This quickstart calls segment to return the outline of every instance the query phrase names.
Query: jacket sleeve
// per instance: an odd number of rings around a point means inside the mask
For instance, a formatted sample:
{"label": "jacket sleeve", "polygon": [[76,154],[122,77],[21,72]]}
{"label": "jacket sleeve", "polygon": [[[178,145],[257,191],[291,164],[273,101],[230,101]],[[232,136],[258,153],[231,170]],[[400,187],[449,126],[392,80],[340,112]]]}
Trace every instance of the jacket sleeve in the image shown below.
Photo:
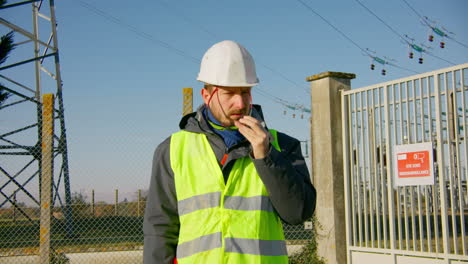
{"label": "jacket sleeve", "polygon": [[316,199],[316,191],[311,182],[309,172],[302,154],[299,140],[278,132],[278,141],[282,151],[278,151],[272,147],[268,156],[263,159],[254,159],[253,162],[270,196],[271,201],[275,209],[283,220],[290,224],[299,224],[311,217],[315,209]]}
{"label": "jacket sleeve", "polygon": [[143,258],[145,264],[172,264],[175,255],[179,231],[179,219],[177,209],[177,201],[174,180],[174,175],[170,165],[170,151],[169,153],[170,137],[158,146],[154,153],[151,176],[143,224],[144,240],[144,247]]}

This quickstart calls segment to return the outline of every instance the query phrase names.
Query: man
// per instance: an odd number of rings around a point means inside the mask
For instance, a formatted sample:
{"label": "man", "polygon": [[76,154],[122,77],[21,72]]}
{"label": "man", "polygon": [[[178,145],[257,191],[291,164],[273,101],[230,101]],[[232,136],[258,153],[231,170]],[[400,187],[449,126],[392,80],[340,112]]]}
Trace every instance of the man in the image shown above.
{"label": "man", "polygon": [[275,130],[267,130],[260,107],[251,103],[251,90],[258,82],[254,62],[248,51],[238,43],[231,41],[222,41],[212,46],[204,55],[197,80],[205,83],[201,93],[204,103],[196,112],[184,116],[179,125],[181,129],[159,145],[155,152],[148,198],[144,221],[144,263],[198,263],[288,263],[285,240],[280,219],[291,224],[298,224],[311,217],[315,208],[316,192],[310,181],[309,174],[301,152],[299,141]]}

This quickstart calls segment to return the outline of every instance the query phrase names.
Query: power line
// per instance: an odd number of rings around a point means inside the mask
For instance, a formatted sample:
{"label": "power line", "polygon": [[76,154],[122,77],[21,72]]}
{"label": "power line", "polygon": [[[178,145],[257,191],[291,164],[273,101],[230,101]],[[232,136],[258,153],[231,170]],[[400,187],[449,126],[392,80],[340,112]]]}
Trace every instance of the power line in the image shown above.
{"label": "power line", "polygon": [[257,85],[253,91],[258,93],[286,107],[293,110],[297,110],[303,112],[310,113],[310,109],[305,107],[304,105],[295,103],[292,103],[280,98],[272,95],[263,90],[259,87]]}
{"label": "power line", "polygon": [[395,30],[388,24],[378,16],[371,10],[367,7],[361,2],[359,0],[355,0],[355,1],[370,13],[381,22],[395,34],[402,39],[402,40],[406,42],[406,39]]}
{"label": "power line", "polygon": [[[102,10],[90,4],[80,0],[78,0],[79,4],[90,11],[118,25],[126,28],[144,39],[148,40],[158,45],[168,49],[198,64],[200,63],[200,60],[188,54],[181,50],[174,47],[168,43],[160,40],[145,32],[140,30],[134,26],[131,25],[114,16],[113,16]],[[290,106],[299,104],[292,104],[272,95],[267,93],[268,92],[263,91],[262,95],[277,103]],[[264,66],[271,71],[274,72],[280,76],[293,83],[295,83],[283,75],[277,72],[270,67]],[[214,33],[210,35],[215,36]],[[205,30],[203,31],[210,32]]]}
{"label": "power line", "polygon": [[344,33],[336,27],[330,22],[313,9],[308,5],[301,0],[296,0],[299,2],[305,7],[316,15],[320,18],[331,27],[345,38],[358,48],[365,53],[367,53],[367,51],[360,46]]}
{"label": "power line", "polygon": [[[311,7],[303,1],[301,0],[296,0],[299,2],[310,11],[312,12],[320,18],[331,27],[340,34],[346,39],[359,49],[368,56],[373,59],[376,59],[376,57],[371,55],[367,50],[363,48],[343,32],[335,26],[329,21],[324,17],[317,12]],[[414,71],[397,65],[393,63],[385,63],[387,64],[400,69],[415,73],[419,73]]]}
{"label": "power line", "polygon": [[417,16],[419,16],[420,19],[424,20],[423,16],[416,11],[406,0],[402,0]]}
{"label": "power line", "polygon": [[[429,27],[434,31],[435,31],[435,27],[434,27],[427,22],[427,17],[424,17],[411,6],[406,0],[402,0],[417,16],[421,19],[424,24]],[[454,38],[452,37],[447,37],[460,45],[465,46],[463,47],[468,48],[468,45],[464,44],[465,43],[460,42]]]}
{"label": "power line", "polygon": [[80,0],[78,0],[79,4],[85,8],[102,17],[116,24],[124,27],[136,34],[144,39],[148,40],[160,46],[170,50],[190,60],[195,63],[199,64],[200,60],[173,46],[166,42],[156,38],[150,34],[140,30],[137,28],[121,20],[92,5]]}
{"label": "power line", "polygon": [[[388,28],[396,35],[401,39],[407,44],[411,46],[411,43],[407,40],[400,34],[387,23],[382,19],[366,6],[361,2],[358,0],[354,0],[365,9],[376,18],[381,22]],[[456,64],[447,60],[437,56],[425,50],[422,52],[424,52],[433,57],[446,62],[450,64],[454,65]]]}
{"label": "power line", "polygon": [[[185,16],[179,13],[176,17],[181,18],[184,20],[189,24],[192,26],[197,27],[201,30],[207,34],[213,39],[221,39],[219,35],[203,27],[199,24]],[[310,95],[310,91],[307,89],[301,86],[296,82],[285,76],[285,75],[278,71],[274,69],[273,68],[261,63],[257,63],[261,66],[267,69],[278,76],[289,82],[298,88],[301,89]],[[164,7],[172,12],[176,12],[173,7],[172,9],[164,0],[160,0],[157,2],[161,3]]]}
{"label": "power line", "polygon": [[[180,14],[176,14],[176,15],[178,19],[182,18],[186,23],[192,26],[196,25],[200,30],[204,32],[208,35],[213,39],[221,40],[221,38],[217,35],[203,27],[194,21],[195,20],[190,19],[186,16],[182,15],[179,13]],[[176,12],[173,7],[172,9],[164,0],[161,0],[155,2],[158,2],[168,10],[175,13]]]}

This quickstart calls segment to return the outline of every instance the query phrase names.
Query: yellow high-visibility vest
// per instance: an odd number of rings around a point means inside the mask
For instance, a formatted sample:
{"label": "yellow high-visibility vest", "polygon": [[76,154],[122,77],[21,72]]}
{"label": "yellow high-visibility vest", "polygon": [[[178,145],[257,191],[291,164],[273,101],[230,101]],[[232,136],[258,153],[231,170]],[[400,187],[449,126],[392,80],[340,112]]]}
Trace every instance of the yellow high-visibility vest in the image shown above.
{"label": "yellow high-visibility vest", "polygon": [[[288,259],[282,224],[279,217],[273,207],[266,189],[249,157],[236,160],[230,173],[227,183],[224,182],[223,174],[215,155],[205,135],[203,134],[181,131],[171,135],[170,154],[171,165],[174,175],[180,223],[179,238],[176,255],[179,264],[199,263],[208,264],[227,263],[234,264],[247,263],[251,264],[262,263],[288,263]],[[279,150],[276,131],[270,131],[276,140],[271,144]]]}

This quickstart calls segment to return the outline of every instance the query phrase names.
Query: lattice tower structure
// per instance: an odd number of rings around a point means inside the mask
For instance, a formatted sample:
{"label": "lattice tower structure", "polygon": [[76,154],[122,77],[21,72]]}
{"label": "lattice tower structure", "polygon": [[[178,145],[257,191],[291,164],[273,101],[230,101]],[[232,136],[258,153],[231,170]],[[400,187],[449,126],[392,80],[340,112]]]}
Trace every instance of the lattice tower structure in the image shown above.
{"label": "lattice tower structure", "polygon": [[39,208],[40,202],[42,127],[42,99],[44,94],[53,94],[55,99],[54,122],[52,207],[60,209],[65,220],[68,233],[72,235],[72,215],[67,140],[65,125],[64,105],[62,92],[63,88],[60,70],[59,50],[54,0],[44,1],[34,0],[30,1],[9,1],[0,7],[0,36],[13,32],[14,36],[14,48],[10,53],[8,59],[0,65],[0,84],[4,91],[11,96],[0,105],[0,208],[12,207],[22,217],[35,222],[38,216],[24,209],[23,205]]}

